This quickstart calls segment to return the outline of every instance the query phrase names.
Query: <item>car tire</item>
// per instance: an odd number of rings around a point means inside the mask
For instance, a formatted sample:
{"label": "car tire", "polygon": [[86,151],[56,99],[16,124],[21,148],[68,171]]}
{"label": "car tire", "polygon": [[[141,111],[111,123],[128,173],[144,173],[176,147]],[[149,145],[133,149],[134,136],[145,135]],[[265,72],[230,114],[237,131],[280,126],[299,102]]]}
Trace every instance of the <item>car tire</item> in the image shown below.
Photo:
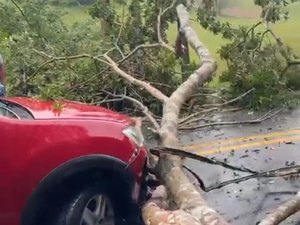
{"label": "car tire", "polygon": [[[116,193],[112,192],[109,183],[100,183],[90,184],[84,187],[77,191],[76,190],[70,199],[63,205],[63,209],[54,225],[121,225],[126,225],[131,219],[128,218],[132,217],[126,212],[129,209],[119,204],[122,203],[122,199],[117,199],[121,197]],[[103,205],[107,205],[104,210]]]}

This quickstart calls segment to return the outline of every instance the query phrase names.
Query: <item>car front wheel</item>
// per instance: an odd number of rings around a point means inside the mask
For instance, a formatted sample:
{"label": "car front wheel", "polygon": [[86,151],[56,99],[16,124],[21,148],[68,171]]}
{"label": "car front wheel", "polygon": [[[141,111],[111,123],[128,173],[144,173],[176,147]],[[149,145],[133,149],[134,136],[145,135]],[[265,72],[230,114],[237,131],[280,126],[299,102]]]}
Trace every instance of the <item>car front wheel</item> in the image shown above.
{"label": "car front wheel", "polygon": [[118,199],[116,199],[114,193],[110,193],[108,186],[100,183],[94,185],[90,185],[82,189],[75,194],[69,202],[64,205],[64,209],[61,214],[58,220],[58,225],[121,225],[123,220],[122,216],[121,209],[117,209]]}

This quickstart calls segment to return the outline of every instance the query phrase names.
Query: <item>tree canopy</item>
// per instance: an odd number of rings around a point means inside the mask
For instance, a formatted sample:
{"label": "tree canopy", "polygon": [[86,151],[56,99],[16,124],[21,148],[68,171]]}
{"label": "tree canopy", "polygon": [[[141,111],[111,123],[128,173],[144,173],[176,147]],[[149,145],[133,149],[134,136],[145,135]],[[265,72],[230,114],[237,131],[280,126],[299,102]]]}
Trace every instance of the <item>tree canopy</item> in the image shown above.
{"label": "tree canopy", "polygon": [[[44,5],[37,0],[24,1],[13,0],[5,2],[1,8],[1,50],[6,59],[9,73],[9,93],[13,95],[31,95],[54,99],[63,97],[97,104],[101,104],[107,96],[103,90],[118,94],[126,92],[130,96],[143,100],[154,110],[161,113],[161,107],[142,90],[133,90],[131,86],[117,77],[112,75],[113,71],[108,70],[106,65],[89,57],[80,57],[81,53],[93,56],[100,55],[110,49],[116,61],[122,61],[121,66],[139,79],[146,80],[169,95],[182,80],[182,71],[178,69],[182,59],[177,57],[165,48],[139,48],[127,61],[122,58],[138,46],[158,42],[174,49],[176,43],[169,43],[166,34],[169,24],[178,22],[175,10],[168,10],[161,18],[159,31],[157,28],[157,17],[160,8],[166,8],[172,1],[147,1],[133,0],[128,2],[120,1],[77,1],[81,4],[90,4],[89,12],[91,16],[89,20],[68,26],[63,22],[63,17],[66,13],[64,7],[55,7],[50,4],[56,3],[52,1],[44,1]],[[203,27],[228,40],[227,44],[220,47],[219,54],[226,63],[228,69],[220,75],[220,82],[230,86],[226,89],[228,96],[235,97],[255,87],[255,90],[247,101],[243,101],[244,105],[256,108],[273,107],[290,98],[291,90],[298,90],[300,86],[295,84],[297,69],[294,65],[298,58],[269,27],[269,23],[275,23],[280,20],[288,18],[288,12],[284,10],[286,6],[296,1],[254,0],[255,4],[262,8],[261,22],[248,26],[234,26],[227,22],[220,21],[216,11],[216,4],[225,4],[220,1],[203,1],[198,10],[197,15],[198,21]],[[187,67],[185,73],[191,73],[197,66],[197,62],[192,60]],[[66,57],[75,55],[79,57],[66,60],[58,57]],[[157,31],[160,32],[161,40],[158,40]],[[10,21],[6,18],[17,18]],[[296,103],[295,100],[286,102]],[[58,4],[63,5],[63,1]]]}

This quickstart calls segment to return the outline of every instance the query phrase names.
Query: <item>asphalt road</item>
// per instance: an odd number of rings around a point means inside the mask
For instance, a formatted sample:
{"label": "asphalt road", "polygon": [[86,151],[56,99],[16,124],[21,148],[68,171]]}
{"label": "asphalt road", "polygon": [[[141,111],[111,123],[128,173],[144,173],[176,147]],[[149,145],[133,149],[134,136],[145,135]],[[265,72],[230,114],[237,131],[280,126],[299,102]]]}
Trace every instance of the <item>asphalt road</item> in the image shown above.
{"label": "asphalt road", "polygon": [[[235,166],[243,166],[256,171],[266,171],[288,166],[289,165],[300,165],[300,109],[289,112],[285,112],[275,117],[260,124],[250,125],[231,126],[215,129],[210,128],[197,132],[181,134],[181,141],[185,144],[185,148],[200,155],[211,157]],[[286,179],[280,178],[265,178],[253,179],[237,184],[232,184],[219,189],[204,193],[204,195],[209,205],[214,208],[233,224],[254,225],[262,219],[268,213],[285,201],[293,197],[296,192],[300,190],[300,177],[287,177]],[[186,160],[185,164],[199,175],[202,179],[206,187],[229,180],[244,176],[248,174],[225,169],[220,166],[205,164],[201,162],[193,160]],[[256,116],[237,113],[225,116],[215,115],[219,120],[235,120]],[[300,225],[300,212],[281,224],[295,224]]]}

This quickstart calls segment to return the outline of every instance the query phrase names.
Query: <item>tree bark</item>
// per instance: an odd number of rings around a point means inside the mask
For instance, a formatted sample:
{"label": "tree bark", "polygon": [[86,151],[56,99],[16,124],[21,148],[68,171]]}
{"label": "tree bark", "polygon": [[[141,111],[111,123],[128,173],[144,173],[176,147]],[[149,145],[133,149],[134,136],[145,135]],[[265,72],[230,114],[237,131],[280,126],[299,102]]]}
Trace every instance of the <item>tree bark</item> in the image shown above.
{"label": "tree bark", "polygon": [[300,191],[299,191],[296,196],[292,199],[288,201],[284,204],[278,207],[274,212],[270,214],[263,220],[258,224],[260,225],[277,225],[279,224],[290,216],[294,214],[299,211],[300,211]]}
{"label": "tree bark", "polygon": [[[217,68],[217,64],[207,49],[199,39],[194,31],[189,24],[189,16],[187,10],[182,4],[177,7],[177,12],[180,23],[180,28],[184,33],[192,47],[197,53],[202,62],[201,66],[183,83],[178,88],[165,102],[163,115],[161,125],[159,132],[162,146],[169,147],[176,147],[180,146],[177,136],[177,130],[180,111],[182,106],[197,89],[201,85],[212,78],[214,73]],[[175,212],[180,214],[184,221],[188,221],[191,223],[213,225],[223,225],[228,223],[212,209],[208,207],[205,201],[197,190],[184,173],[182,169],[182,158],[165,154],[160,156],[157,166],[158,174],[170,193],[177,206],[183,211]],[[146,224],[154,225],[160,222],[155,220],[152,218],[157,216],[157,213],[149,213],[149,211],[155,212],[159,212],[159,209],[157,205],[150,201],[150,203],[146,204],[143,211]],[[174,217],[174,214],[170,213],[169,216]],[[179,224],[180,220],[175,222]]]}

